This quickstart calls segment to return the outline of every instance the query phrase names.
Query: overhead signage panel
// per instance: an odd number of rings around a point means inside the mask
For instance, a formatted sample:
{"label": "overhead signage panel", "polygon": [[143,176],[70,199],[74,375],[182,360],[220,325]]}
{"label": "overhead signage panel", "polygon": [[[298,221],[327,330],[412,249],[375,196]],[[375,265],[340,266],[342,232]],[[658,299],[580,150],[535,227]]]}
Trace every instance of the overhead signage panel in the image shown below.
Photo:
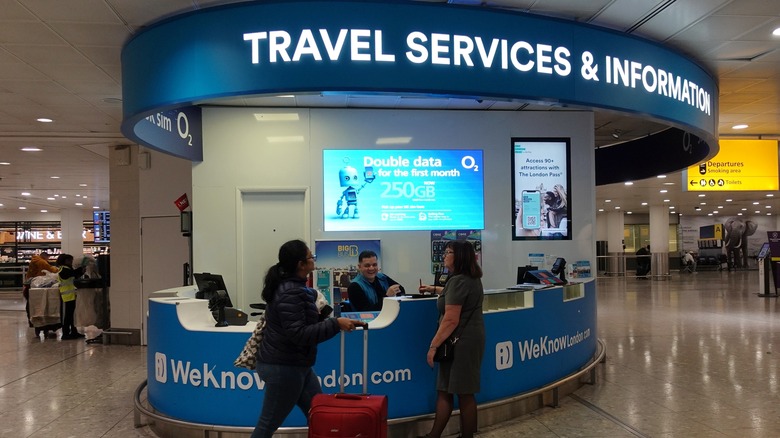
{"label": "overhead signage panel", "polygon": [[774,191],[779,189],[778,172],[778,142],[774,140],[719,140],[720,149],[717,155],[711,159],[689,167],[683,171],[683,183],[685,190],[692,191]]}
{"label": "overhead signage panel", "polygon": [[204,9],[175,17],[146,28],[124,46],[122,56],[124,131],[127,136],[149,144],[137,126],[162,109],[183,108],[217,98],[247,95],[274,95],[301,92],[389,93],[517,99],[609,109],[662,119],[712,141],[717,131],[718,89],[712,76],[686,56],[644,39],[585,24],[504,10],[412,2],[294,1],[286,2],[249,2]]}

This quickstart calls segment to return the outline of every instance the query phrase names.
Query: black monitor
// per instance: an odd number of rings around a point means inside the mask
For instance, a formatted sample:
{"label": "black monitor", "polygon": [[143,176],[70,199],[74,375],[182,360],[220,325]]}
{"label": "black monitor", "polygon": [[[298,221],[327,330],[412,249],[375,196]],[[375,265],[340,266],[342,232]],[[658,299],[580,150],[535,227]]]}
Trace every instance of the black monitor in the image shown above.
{"label": "black monitor", "polygon": [[557,258],[553,265],[551,269],[551,272],[556,275],[560,275],[566,267],[566,260],[563,258]]}
{"label": "black monitor", "polygon": [[565,276],[566,260],[563,258],[558,257],[551,268],[551,272],[557,276],[565,283],[568,283]]}
{"label": "black monitor", "polygon": [[517,268],[517,284],[520,284],[526,282],[525,280],[526,272],[533,270],[538,270],[538,266],[527,265],[525,266],[521,266]]}
{"label": "black monitor", "polygon": [[226,307],[233,307],[222,276],[218,274],[206,273],[195,273],[193,274],[198,290],[196,293],[196,298],[209,300],[216,295],[219,290],[225,291],[227,299]]}

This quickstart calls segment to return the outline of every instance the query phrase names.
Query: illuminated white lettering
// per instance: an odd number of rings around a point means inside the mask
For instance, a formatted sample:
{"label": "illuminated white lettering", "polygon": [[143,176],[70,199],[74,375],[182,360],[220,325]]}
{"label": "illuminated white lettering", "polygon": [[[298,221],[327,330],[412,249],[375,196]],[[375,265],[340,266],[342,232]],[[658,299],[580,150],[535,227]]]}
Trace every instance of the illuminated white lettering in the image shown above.
{"label": "illuminated white lettering", "polygon": [[363,39],[364,38],[370,38],[371,34],[371,31],[366,29],[353,29],[350,31],[351,57],[351,61],[371,61],[371,55],[366,53],[362,53],[362,50],[370,49],[370,42]]}
{"label": "illuminated white lettering", "polygon": [[421,32],[412,32],[407,35],[407,45],[410,50],[406,52],[407,59],[413,63],[418,64],[426,62],[428,58],[428,50],[422,43],[427,42],[427,36]]}
{"label": "illuminated white lettering", "polygon": [[316,61],[321,61],[322,57],[315,41],[312,31],[308,29],[304,29],[301,33],[301,35],[292,58],[293,61],[299,61],[302,55],[311,55]]}
{"label": "illuminated white lettering", "polygon": [[470,37],[460,35],[453,35],[453,53],[454,65],[459,66],[463,63],[470,67],[475,66],[471,58],[471,54],[474,48],[474,44]]}
{"label": "illuminated white lettering", "polygon": [[330,60],[334,61],[338,60],[344,43],[346,39],[348,32],[346,29],[340,29],[335,45],[331,41],[329,33],[326,29],[320,29],[320,34],[322,38],[327,53]]}
{"label": "illuminated white lettering", "polygon": [[277,55],[281,56],[282,60],[288,62],[291,60],[287,50],[291,43],[291,38],[288,32],[282,31],[271,31],[269,34],[269,61],[273,63],[277,62]]}
{"label": "illuminated white lettering", "polygon": [[439,65],[450,65],[450,58],[442,55],[449,53],[449,45],[444,43],[449,43],[449,34],[432,33],[431,36],[431,63]]}
{"label": "illuminated white lettering", "polygon": [[528,43],[524,41],[520,41],[515,43],[512,47],[511,52],[511,61],[514,67],[520,71],[530,71],[534,66],[534,62],[529,60],[529,61],[525,63],[521,63],[517,55],[519,50],[523,49],[530,55],[534,55],[534,50],[532,46]]}

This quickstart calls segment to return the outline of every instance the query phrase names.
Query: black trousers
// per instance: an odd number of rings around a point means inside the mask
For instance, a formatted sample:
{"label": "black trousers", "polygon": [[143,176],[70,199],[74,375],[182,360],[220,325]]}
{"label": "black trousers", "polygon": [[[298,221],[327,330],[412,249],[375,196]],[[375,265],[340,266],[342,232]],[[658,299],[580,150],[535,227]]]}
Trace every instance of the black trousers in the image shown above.
{"label": "black trousers", "polygon": [[74,316],[76,304],[76,300],[71,300],[73,301],[63,302],[63,313],[62,311],[63,319],[62,328],[63,332],[63,336],[75,335],[78,334],[76,327],[74,324]]}

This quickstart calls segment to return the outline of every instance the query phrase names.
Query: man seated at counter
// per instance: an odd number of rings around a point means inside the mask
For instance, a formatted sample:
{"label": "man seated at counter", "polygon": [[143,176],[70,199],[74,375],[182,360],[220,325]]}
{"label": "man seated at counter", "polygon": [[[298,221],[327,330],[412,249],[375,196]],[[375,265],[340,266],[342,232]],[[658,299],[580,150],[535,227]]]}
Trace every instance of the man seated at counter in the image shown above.
{"label": "man seated at counter", "polygon": [[352,306],[355,311],[379,311],[382,309],[383,299],[387,296],[397,296],[402,295],[406,292],[403,287],[388,276],[379,271],[377,255],[374,251],[367,250],[361,252],[358,257],[358,269],[359,273],[352,281],[348,289],[349,300]]}

